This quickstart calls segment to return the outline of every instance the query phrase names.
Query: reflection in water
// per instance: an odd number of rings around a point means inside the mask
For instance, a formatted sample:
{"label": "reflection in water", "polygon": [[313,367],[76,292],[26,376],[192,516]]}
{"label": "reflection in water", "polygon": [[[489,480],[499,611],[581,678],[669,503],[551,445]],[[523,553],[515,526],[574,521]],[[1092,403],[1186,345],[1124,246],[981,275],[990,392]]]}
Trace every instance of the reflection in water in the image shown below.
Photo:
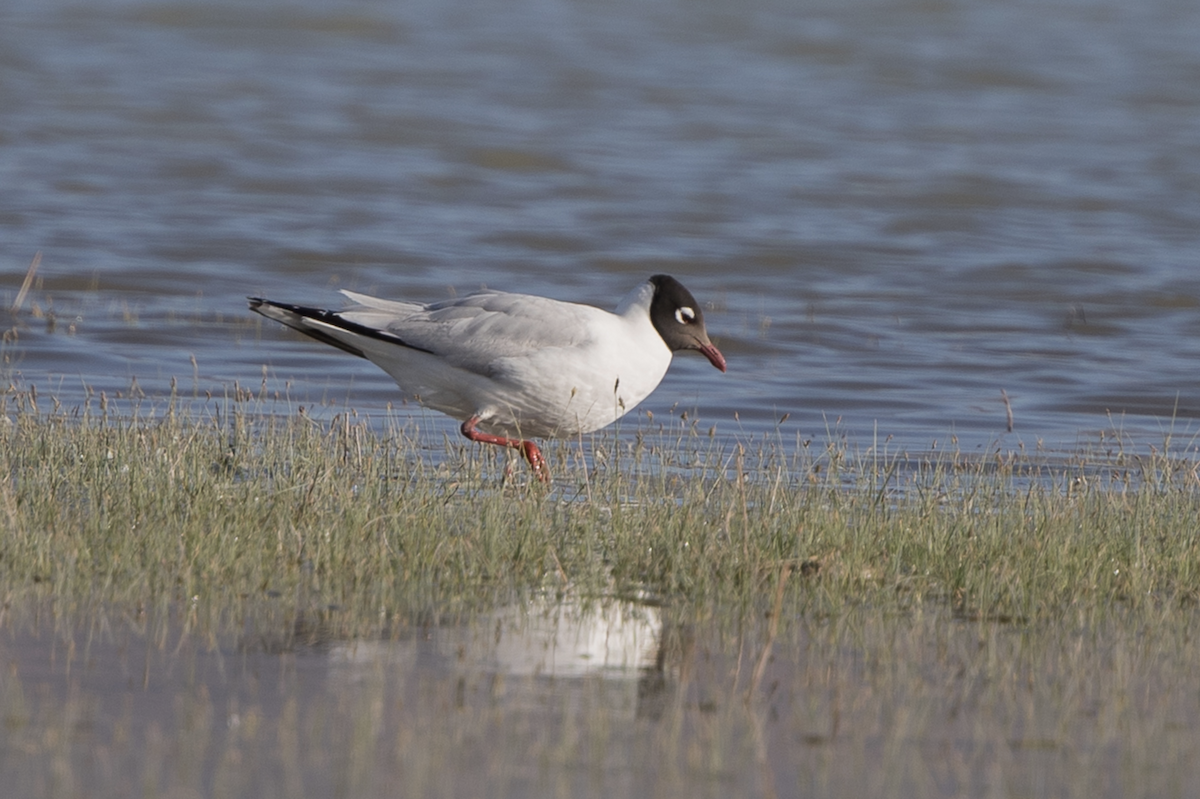
{"label": "reflection in water", "polygon": [[328,648],[332,680],[360,679],[362,671],[380,667],[398,672],[427,669],[468,678],[483,675],[526,679],[509,682],[505,692],[511,701],[513,694],[566,693],[590,678],[608,682],[604,696],[614,709],[633,708],[638,718],[657,718],[664,707],[668,682],[665,672],[662,610],[657,606],[611,598],[586,600],[539,597],[525,604],[505,606],[465,625],[432,628],[419,635],[387,641],[357,640],[334,643]]}
{"label": "reflection in water", "polygon": [[291,646],[217,646],[201,633],[158,635],[132,617],[100,614],[73,629],[11,623],[0,630],[0,774],[7,796],[521,796],[857,796],[948,797],[985,795],[998,783],[1017,794],[1108,797],[1197,795],[1200,700],[1193,675],[1200,652],[1195,613],[1113,615],[1081,627],[970,621],[933,605],[900,615],[853,608],[822,618],[781,619],[777,632],[750,618],[704,612],[705,621],[682,617],[683,634],[656,608],[612,601],[581,605],[569,600],[500,610],[460,624],[428,628],[396,641],[297,643],[285,626],[262,625],[261,633]]}

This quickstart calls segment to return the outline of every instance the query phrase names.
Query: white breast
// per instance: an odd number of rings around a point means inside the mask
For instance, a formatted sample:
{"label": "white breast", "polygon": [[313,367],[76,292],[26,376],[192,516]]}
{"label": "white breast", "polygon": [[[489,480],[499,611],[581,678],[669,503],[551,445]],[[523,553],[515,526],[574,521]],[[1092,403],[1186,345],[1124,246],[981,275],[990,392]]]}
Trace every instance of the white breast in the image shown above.
{"label": "white breast", "polygon": [[595,309],[596,317],[587,321],[596,334],[583,346],[541,349],[527,356],[498,359],[495,381],[497,389],[482,416],[480,428],[501,434],[540,437],[567,437],[594,431],[610,424],[643,401],[660,383],[672,360],[672,354],[644,313],[618,316]]}

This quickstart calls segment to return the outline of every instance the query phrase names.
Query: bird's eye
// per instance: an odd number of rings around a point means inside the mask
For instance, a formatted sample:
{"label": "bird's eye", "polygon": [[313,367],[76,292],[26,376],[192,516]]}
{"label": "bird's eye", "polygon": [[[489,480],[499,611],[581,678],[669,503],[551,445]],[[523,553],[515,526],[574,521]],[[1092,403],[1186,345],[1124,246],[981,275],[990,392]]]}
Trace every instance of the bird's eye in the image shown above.
{"label": "bird's eye", "polygon": [[681,324],[688,324],[694,321],[696,317],[696,315],[693,309],[686,306],[684,306],[677,309],[675,313],[676,320]]}

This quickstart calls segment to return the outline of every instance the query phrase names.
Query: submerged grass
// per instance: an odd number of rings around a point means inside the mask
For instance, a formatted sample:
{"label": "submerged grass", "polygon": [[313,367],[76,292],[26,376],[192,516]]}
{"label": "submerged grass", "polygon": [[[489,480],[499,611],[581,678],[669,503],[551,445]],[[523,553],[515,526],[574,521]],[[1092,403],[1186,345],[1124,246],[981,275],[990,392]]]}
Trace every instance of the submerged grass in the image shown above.
{"label": "submerged grass", "polygon": [[827,613],[856,604],[901,611],[933,600],[971,618],[1037,620],[1072,609],[1177,605],[1200,597],[1200,483],[1195,462],[1169,456],[1063,459],[1055,463],[999,453],[989,459],[852,453],[843,445],[727,444],[685,426],[560,444],[550,449],[555,484],[546,490],[504,453],[448,442],[444,452],[425,451],[403,426],[380,426],[346,413],[320,424],[301,412],[280,417],[256,411],[253,402],[228,401],[207,414],[75,412],[39,413],[20,395],[9,398],[0,438],[0,569],[6,594],[148,606],[193,603],[228,612],[243,600],[270,597],[311,609],[336,609],[349,634],[390,622],[398,613],[462,610],[521,592],[571,589],[582,594],[648,594],[676,602],[743,606],[768,604],[776,581],[794,572],[787,597],[806,612]]}

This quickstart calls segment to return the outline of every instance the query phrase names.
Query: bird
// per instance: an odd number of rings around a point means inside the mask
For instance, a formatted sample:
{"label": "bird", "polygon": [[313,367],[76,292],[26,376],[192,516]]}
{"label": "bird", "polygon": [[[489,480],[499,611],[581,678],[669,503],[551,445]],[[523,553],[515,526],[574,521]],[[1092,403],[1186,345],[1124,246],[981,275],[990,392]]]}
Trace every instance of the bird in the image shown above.
{"label": "bird", "polygon": [[612,312],[588,305],[525,294],[484,289],[464,296],[427,304],[383,299],[343,289],[351,305],[339,311],[249,297],[249,309],[312,338],[373,362],[395,380],[403,395],[461,422],[460,433],[471,441],[518,449],[540,481],[549,482],[548,465],[533,438],[567,438],[589,433],[613,423],[644,400],[660,383],[677,351],[699,351],[718,370],[726,372],[726,359],[708,337],[702,309],[690,292],[673,276],[658,273],[631,290]]}

